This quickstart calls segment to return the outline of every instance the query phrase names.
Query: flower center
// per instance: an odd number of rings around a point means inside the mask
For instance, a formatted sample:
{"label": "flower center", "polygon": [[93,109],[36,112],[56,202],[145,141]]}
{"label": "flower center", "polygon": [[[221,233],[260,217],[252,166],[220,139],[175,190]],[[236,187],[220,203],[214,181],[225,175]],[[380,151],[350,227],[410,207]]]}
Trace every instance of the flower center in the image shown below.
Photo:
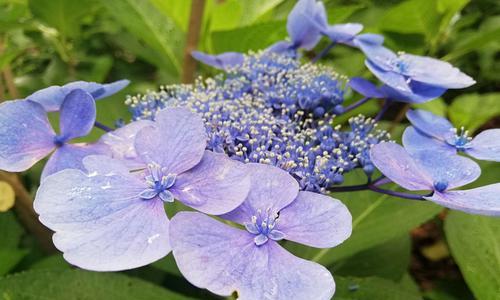
{"label": "flower center", "polygon": [[448,186],[448,182],[442,181],[438,181],[434,183],[434,187],[436,191],[440,192],[444,192],[447,188]]}
{"label": "flower center", "polygon": [[56,147],[61,147],[65,144],[67,140],[66,137],[65,137],[61,135],[56,135],[53,140]]}
{"label": "flower center", "polygon": [[168,190],[175,184],[176,178],[176,174],[168,173],[167,175],[165,168],[163,168],[158,164],[152,163],[148,165],[147,170],[147,174],[145,178],[148,188],[141,192],[139,196],[145,200],[149,200],[159,196],[162,201],[167,202],[173,202],[174,198],[172,193]]}
{"label": "flower center", "polygon": [[453,134],[455,134],[448,139],[447,138],[447,143],[455,147],[458,151],[462,151],[468,148],[469,144],[472,139],[473,138],[469,136],[469,131],[464,129],[464,127],[461,127],[459,132],[459,130],[455,128],[453,130]]}
{"label": "flower center", "polygon": [[409,68],[409,65],[407,61],[400,57],[396,57],[398,58],[391,59],[389,63],[393,68],[393,70],[399,73],[406,74]]}
{"label": "flower center", "polygon": [[279,215],[276,213],[271,213],[271,210],[269,208],[263,213],[261,209],[257,210],[257,214],[252,216],[251,222],[245,224],[247,231],[255,235],[254,241],[257,246],[260,246],[264,244],[270,239],[277,241],[281,240],[285,237],[283,232],[280,231],[275,228],[278,222]]}

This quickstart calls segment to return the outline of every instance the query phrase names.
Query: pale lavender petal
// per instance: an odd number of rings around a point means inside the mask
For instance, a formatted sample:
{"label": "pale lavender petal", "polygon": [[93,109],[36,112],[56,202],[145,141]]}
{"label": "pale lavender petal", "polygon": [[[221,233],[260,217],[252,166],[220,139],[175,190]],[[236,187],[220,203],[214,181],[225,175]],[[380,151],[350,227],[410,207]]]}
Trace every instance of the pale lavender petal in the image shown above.
{"label": "pale lavender petal", "polygon": [[455,210],[463,211],[468,213],[492,216],[500,216],[500,183],[497,183],[468,190],[452,191],[447,191],[444,193],[435,192],[431,197],[425,197],[425,198],[438,204]]}
{"label": "pale lavender petal", "polygon": [[386,71],[379,67],[369,60],[365,60],[365,64],[372,73],[380,80],[384,83],[395,89],[399,91],[406,92],[411,92],[411,89],[406,79],[403,75],[390,71]]}
{"label": "pale lavender petal", "polygon": [[435,139],[426,135],[422,134],[413,127],[409,125],[405,130],[402,137],[404,147],[411,155],[421,151],[431,151],[446,152],[450,155],[456,154],[456,148],[444,142]]}
{"label": "pale lavender petal", "polygon": [[447,152],[423,151],[412,154],[412,157],[418,162],[419,166],[425,170],[431,177],[434,183],[442,182],[447,184],[447,188],[448,190],[453,188],[463,186],[476,180],[480,176],[481,172],[479,165],[472,160],[468,158]]}
{"label": "pale lavender petal", "polygon": [[185,108],[167,108],[157,113],[156,118],[156,127],[145,127],[137,133],[135,144],[136,151],[142,160],[147,163],[156,162],[167,169],[166,173],[179,174],[190,169],[200,162],[204,154],[207,141],[206,133],[203,121],[198,115]]}
{"label": "pale lavender petal", "polygon": [[375,85],[371,82],[363,78],[359,77],[354,77],[349,80],[349,85],[352,89],[366,97],[373,98],[384,98],[385,96],[377,87],[376,85]]}
{"label": "pale lavender petal", "polygon": [[370,153],[371,159],[375,166],[387,177],[399,185],[411,191],[420,190],[432,190],[433,186],[433,180],[415,161],[402,146],[391,142],[383,142],[376,145],[372,148]]}
{"label": "pale lavender petal", "polygon": [[110,155],[114,158],[122,160],[131,168],[139,168],[145,165],[144,164],[137,155],[135,147],[135,139],[138,132],[144,128],[154,126],[154,122],[147,120],[139,120],[128,124],[120,128],[105,134],[100,138],[100,143],[107,145],[110,150]]}
{"label": "pale lavender petal", "polygon": [[234,52],[228,52],[216,55],[211,55],[198,51],[194,51],[190,53],[195,59],[205,64],[213,67],[218,69],[225,70],[232,67],[236,67],[242,65],[244,61],[244,55],[240,53]]}
{"label": "pale lavender petal", "polygon": [[340,244],[350,236],[352,231],[352,217],[345,205],[341,202],[328,196],[310,192],[301,191],[296,199],[288,206],[281,211],[279,216],[277,229],[285,234],[285,239],[314,247],[323,248],[328,248],[336,246]]}
{"label": "pale lavender petal", "polygon": [[38,103],[42,105],[46,111],[58,111],[60,108],[66,96],[75,89],[82,89],[91,94],[94,99],[100,99],[114,94],[124,88],[129,84],[129,80],[120,80],[107,84],[101,84],[93,82],[78,81],[67,84],[63,86],[52,86],[38,91],[27,97],[27,99]]}
{"label": "pale lavender petal", "polygon": [[[107,176],[112,176],[118,174],[127,174],[131,172],[129,168],[124,161],[116,159],[110,159],[106,152],[106,155],[91,155],[84,157],[82,161],[84,168],[80,169],[83,171],[87,171],[88,176],[92,177],[98,174],[103,174]],[[99,147],[98,143],[96,147]]]}
{"label": "pale lavender petal", "polygon": [[429,57],[408,54],[404,54],[399,57],[408,65],[405,75],[409,76],[414,80],[445,88],[465,88],[475,84],[475,81],[469,76],[460,71],[460,70],[447,62]]}
{"label": "pale lavender petal", "polygon": [[222,216],[222,218],[227,219],[242,224],[250,222],[252,217],[260,209],[263,213],[268,209],[271,215],[275,214],[292,202],[298,194],[299,186],[296,180],[285,171],[276,167],[270,165],[250,163],[245,165],[251,181],[250,190],[246,199],[242,205],[229,213]]}
{"label": "pale lavender petal", "polygon": [[406,114],[406,116],[412,125],[418,130],[422,133],[440,140],[445,141],[448,136],[453,133],[453,125],[446,119],[442,117],[436,115],[428,111],[417,109],[419,110],[409,110]]}
{"label": "pale lavender petal", "polygon": [[345,24],[340,24],[328,26],[327,30],[323,33],[332,41],[341,43],[352,40],[363,28],[363,25],[356,23],[347,23]]}
{"label": "pale lavender petal", "polygon": [[[366,44],[366,46],[372,45],[370,46],[382,45],[384,41],[384,36],[377,34],[370,33],[366,33],[364,34],[360,34],[355,37],[354,41],[354,45],[359,47],[359,44],[362,43]],[[388,54],[391,56],[393,55]]]}
{"label": "pale lavender petal", "polygon": [[393,69],[391,62],[397,59],[397,55],[392,51],[378,43],[380,41],[377,39],[374,40],[371,35],[368,38],[368,43],[366,40],[367,36],[364,35],[356,38],[357,44],[366,56],[370,62],[382,71],[389,71]]}
{"label": "pale lavender petal", "polygon": [[410,81],[409,86],[412,91],[404,91],[395,89],[387,85],[384,85],[380,87],[381,92],[386,95],[388,99],[400,102],[413,103],[424,103],[430,101],[439,97],[446,92],[446,89],[429,85],[415,81]]}
{"label": "pale lavender petal", "polygon": [[321,265],[295,257],[272,240],[259,247],[255,245],[253,239],[255,235],[229,226],[200,213],[188,212],[180,212],[171,221],[170,235],[174,257],[181,272],[187,280],[197,287],[205,288],[214,293],[223,296],[228,296],[236,291],[240,300],[268,299],[282,300],[297,299],[313,299],[324,300],[332,298],[335,288],[334,281],[329,271]]}
{"label": "pale lavender petal", "polygon": [[287,30],[292,42],[293,46],[297,48],[303,48],[310,51],[319,41],[321,37],[320,32],[317,28],[318,24],[326,26],[326,17],[323,4],[314,0],[299,0],[290,13],[289,13],[287,21]]}
{"label": "pale lavender petal", "polygon": [[200,211],[205,213],[218,215],[231,211],[240,205],[246,199],[250,186],[250,177],[247,173],[247,169],[244,164],[229,158],[224,154],[210,152],[205,150],[205,154],[199,164],[193,168],[177,176],[175,183],[170,190],[177,199],[187,205]]}
{"label": "pale lavender petal", "polygon": [[61,137],[66,141],[76,138],[86,136],[93,128],[96,117],[96,107],[94,98],[88,93],[81,89],[75,89],[67,95],[61,106],[60,119],[60,125]]}
{"label": "pale lavender petal", "polygon": [[55,147],[54,140],[55,134],[48,120],[46,113],[41,105],[30,101],[22,100],[16,100],[14,101],[8,101],[0,104],[0,169],[12,172],[19,172],[27,170],[37,162],[49,154]]}
{"label": "pale lavender petal", "polygon": [[100,154],[104,154],[107,152],[107,148],[105,146],[98,144],[66,144],[61,147],[58,147],[49,159],[44,168],[41,177],[43,179],[50,175],[66,169],[77,169],[85,171],[83,164],[83,160],[86,156]]}
{"label": "pale lavender petal", "polygon": [[97,271],[116,271],[139,267],[155,261],[167,255],[170,250],[168,231],[169,222],[165,213],[162,201],[156,199],[152,200],[143,200],[137,196],[145,189],[144,182],[129,174],[107,174],[107,170],[88,175],[78,170],[71,169],[62,171],[46,178],[42,183],[38,191],[33,207],[40,216],[40,221],[55,232],[53,240],[57,248],[64,253],[65,259],[70,263],[85,269]]}
{"label": "pale lavender petal", "polygon": [[470,148],[466,149],[465,152],[476,159],[494,161],[500,162],[500,129],[490,129],[482,132],[477,135],[470,143]]}

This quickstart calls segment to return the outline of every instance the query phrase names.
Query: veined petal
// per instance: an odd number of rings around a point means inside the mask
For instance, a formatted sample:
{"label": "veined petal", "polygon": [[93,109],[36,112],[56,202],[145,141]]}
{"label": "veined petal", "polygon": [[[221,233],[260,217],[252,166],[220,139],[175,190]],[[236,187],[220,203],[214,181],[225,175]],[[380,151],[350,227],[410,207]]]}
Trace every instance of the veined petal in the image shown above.
{"label": "veined petal", "polygon": [[220,154],[206,151],[200,163],[193,168],[177,176],[174,186],[170,190],[178,200],[191,207],[205,213],[218,215],[231,211],[240,205],[247,197],[250,187],[250,177],[247,173],[247,169],[245,165],[229,158],[224,154]]}
{"label": "veined petal", "polygon": [[250,176],[251,183],[250,190],[246,199],[238,208],[222,216],[222,218],[236,222],[240,224],[244,224],[250,220],[259,210],[263,212],[267,210],[272,214],[278,213],[282,209],[292,202],[298,194],[299,190],[299,186],[296,180],[285,171],[273,166],[263,164],[249,163],[244,166]]}
{"label": "veined petal", "polygon": [[202,160],[207,142],[207,138],[205,128],[202,119],[196,114],[185,108],[167,108],[157,113],[156,118],[155,127],[145,127],[137,133],[135,144],[136,151],[142,160],[147,163],[155,162],[167,169],[165,173],[179,174],[192,168]]}
{"label": "veined petal", "polygon": [[389,86],[399,91],[406,92],[411,92],[411,89],[406,79],[403,75],[390,71],[386,71],[381,68],[369,60],[365,60],[365,64],[372,73],[380,80]]}
{"label": "veined petal", "polygon": [[229,226],[200,213],[190,212],[180,212],[171,221],[170,235],[174,257],[181,272],[187,280],[197,287],[205,288],[218,295],[227,296],[236,291],[240,300],[268,299],[285,300],[292,299],[329,299],[333,296],[335,285],[331,274],[321,265],[298,258],[289,253],[275,242],[270,240],[260,247],[255,245],[252,234]]}
{"label": "veined petal", "polygon": [[376,145],[371,149],[370,155],[373,163],[384,175],[399,185],[411,191],[422,190],[433,190],[433,180],[428,173],[425,172],[405,150],[402,146],[389,142],[383,142]]}
{"label": "veined petal", "polygon": [[104,154],[107,152],[107,148],[100,144],[66,144],[61,147],[57,148],[56,150],[49,159],[44,168],[41,176],[42,180],[46,177],[50,175],[66,169],[77,169],[85,171],[83,164],[83,160],[86,156],[100,154]]}
{"label": "veined petal", "polygon": [[424,134],[437,139],[441,141],[445,141],[446,137],[450,135],[453,129],[453,125],[446,119],[442,117],[436,115],[428,111],[417,109],[419,110],[409,110],[406,114],[406,116],[413,126],[419,131]]}
{"label": "veined petal", "polygon": [[40,221],[55,232],[54,237],[54,242],[57,248],[63,252],[66,260],[70,263],[85,269],[97,271],[116,271],[139,267],[155,261],[168,254],[170,250],[168,235],[168,228],[169,222],[164,210],[162,200],[143,200],[138,196],[145,188],[144,182],[129,174],[108,174],[107,166],[104,172],[94,171],[94,174],[86,174],[79,170],[64,170],[48,177],[43,181],[38,191],[33,207],[40,216]]}
{"label": "veined petal", "polygon": [[422,134],[412,126],[408,126],[405,130],[403,134],[403,144],[405,149],[412,155],[418,152],[424,151],[441,152],[446,152],[450,155],[456,154],[456,149],[448,144],[442,141],[437,140],[431,137]]}
{"label": "veined petal", "polygon": [[86,136],[92,130],[96,117],[96,107],[94,98],[88,93],[81,89],[75,89],[66,96],[61,106],[60,119],[60,124],[61,136],[67,141],[76,138]]}
{"label": "veined petal", "polygon": [[347,208],[343,203],[336,199],[316,193],[301,191],[293,202],[281,211],[278,220],[277,229],[285,234],[285,239],[314,247],[323,248],[327,248],[337,246],[347,239],[351,235],[352,229],[352,217]]}
{"label": "veined petal", "polygon": [[477,159],[500,162],[500,129],[490,129],[480,132],[470,143],[470,147],[464,151],[471,156]]}
{"label": "veined petal", "polygon": [[55,134],[48,120],[46,113],[41,105],[28,100],[17,100],[13,101],[8,101],[0,104],[0,169],[12,172],[19,172],[27,170],[37,162],[49,154],[55,147],[54,140]]}
{"label": "veined petal", "polygon": [[226,52],[221,54],[215,55],[211,55],[198,51],[194,51],[190,53],[195,59],[205,64],[213,67],[218,69],[225,70],[229,68],[238,66],[244,63],[244,55],[240,53],[236,52]]}
{"label": "veined petal", "polygon": [[468,213],[492,216],[500,216],[500,192],[500,183],[498,183],[467,190],[451,191],[447,191],[443,193],[436,192],[430,197],[425,197],[425,198],[438,204],[453,209],[463,211]]}

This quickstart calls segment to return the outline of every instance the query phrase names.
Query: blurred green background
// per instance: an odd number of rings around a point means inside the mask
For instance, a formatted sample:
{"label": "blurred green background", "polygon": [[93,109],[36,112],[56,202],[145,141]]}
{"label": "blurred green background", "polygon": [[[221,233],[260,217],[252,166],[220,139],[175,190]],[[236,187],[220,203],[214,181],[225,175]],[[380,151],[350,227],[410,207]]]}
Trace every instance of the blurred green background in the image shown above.
{"label": "blurred green background", "polygon": [[[125,78],[133,82],[126,90],[105,101],[98,102],[98,120],[111,125],[119,118],[130,119],[123,103],[125,96],[157,89],[159,85],[180,83],[185,67],[183,60],[191,6],[190,0],[0,0],[0,100],[22,98],[41,88],[76,80],[107,82]],[[438,207],[427,203],[411,203],[361,192],[335,195],[348,205],[354,217],[354,235],[348,242],[323,256],[318,260],[335,273],[338,286],[337,299],[379,300],[414,299],[444,300],[455,299],[500,299],[500,224],[497,219],[471,216],[454,212],[447,215]],[[364,32],[382,33],[386,38],[386,45],[395,50],[436,57],[449,61],[474,78],[477,84],[465,90],[449,91],[443,97],[421,106],[438,114],[448,116],[456,126],[465,126],[473,131],[500,126],[500,2],[496,0],[391,0],[325,1],[330,23],[359,22],[366,26]],[[51,255],[41,247],[36,237],[19,220],[19,209],[0,214],[0,275],[13,275],[0,279],[0,299],[208,299],[208,294],[189,286],[180,276],[170,256],[150,266],[121,275],[71,271],[60,255]],[[286,17],[296,0],[206,0],[198,49],[211,53],[258,50],[286,37]],[[363,64],[364,56],[358,50],[337,46],[322,62],[349,76],[370,76]],[[484,184],[499,181],[500,168],[492,163],[482,163],[483,173],[479,183]],[[402,106],[395,106],[386,116],[382,125],[392,129],[396,140],[402,126],[393,126],[393,120],[400,118]],[[32,194],[36,190],[40,168],[22,175],[23,182]],[[305,249],[289,244],[289,248],[305,258],[318,258],[318,250]],[[378,108],[377,103],[373,102],[356,111],[372,115]],[[197,75],[215,75],[215,70],[198,65]],[[329,42],[324,39],[315,50],[306,54],[305,58],[312,57]]]}

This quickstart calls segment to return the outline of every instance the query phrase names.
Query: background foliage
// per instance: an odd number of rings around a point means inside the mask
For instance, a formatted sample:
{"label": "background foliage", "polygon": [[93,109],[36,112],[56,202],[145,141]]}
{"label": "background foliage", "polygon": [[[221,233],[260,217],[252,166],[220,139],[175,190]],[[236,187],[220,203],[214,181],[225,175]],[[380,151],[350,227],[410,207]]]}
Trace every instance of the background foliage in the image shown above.
{"label": "background foliage", "polygon": [[[110,125],[120,118],[129,119],[123,102],[125,95],[155,89],[161,84],[179,83],[183,65],[183,53],[190,11],[191,0],[0,0],[0,100],[21,98],[41,88],[74,80],[105,82],[126,78],[133,82],[127,89],[110,100],[98,102],[99,121]],[[285,245],[300,256],[321,262],[334,273],[338,287],[335,299],[379,300],[404,299],[446,300],[451,299],[498,299],[500,294],[500,220],[454,212],[449,213],[430,203],[414,203],[366,192],[334,194],[348,205],[353,215],[353,236],[344,245],[329,251],[306,249],[291,243]],[[465,90],[447,92],[444,97],[420,106],[442,115],[448,116],[456,126],[464,126],[474,131],[499,126],[500,106],[499,88],[500,78],[500,6],[497,0],[383,0],[325,1],[331,23],[359,22],[365,25],[365,31],[385,34],[388,45],[393,49],[437,57],[451,62],[476,79],[477,84]],[[60,254],[48,252],[41,247],[37,236],[23,223],[17,210],[0,213],[0,299],[208,299],[214,297],[192,287],[180,275],[171,256],[150,266],[123,273],[103,274],[75,270],[65,263]],[[295,0],[207,0],[199,49],[212,53],[261,49],[286,36],[286,17]],[[358,51],[338,46],[322,62],[347,75],[370,76],[363,66],[363,55]],[[482,163],[483,174],[478,184],[498,182],[499,164]],[[402,128],[391,124],[400,117],[401,106],[391,110],[381,125],[391,129],[396,140]],[[22,176],[23,182],[32,194],[37,189],[40,167]],[[370,114],[377,110],[377,103],[373,102],[355,111]],[[212,75],[214,70],[200,66],[199,74]],[[355,183],[357,175],[353,173],[348,179]]]}

